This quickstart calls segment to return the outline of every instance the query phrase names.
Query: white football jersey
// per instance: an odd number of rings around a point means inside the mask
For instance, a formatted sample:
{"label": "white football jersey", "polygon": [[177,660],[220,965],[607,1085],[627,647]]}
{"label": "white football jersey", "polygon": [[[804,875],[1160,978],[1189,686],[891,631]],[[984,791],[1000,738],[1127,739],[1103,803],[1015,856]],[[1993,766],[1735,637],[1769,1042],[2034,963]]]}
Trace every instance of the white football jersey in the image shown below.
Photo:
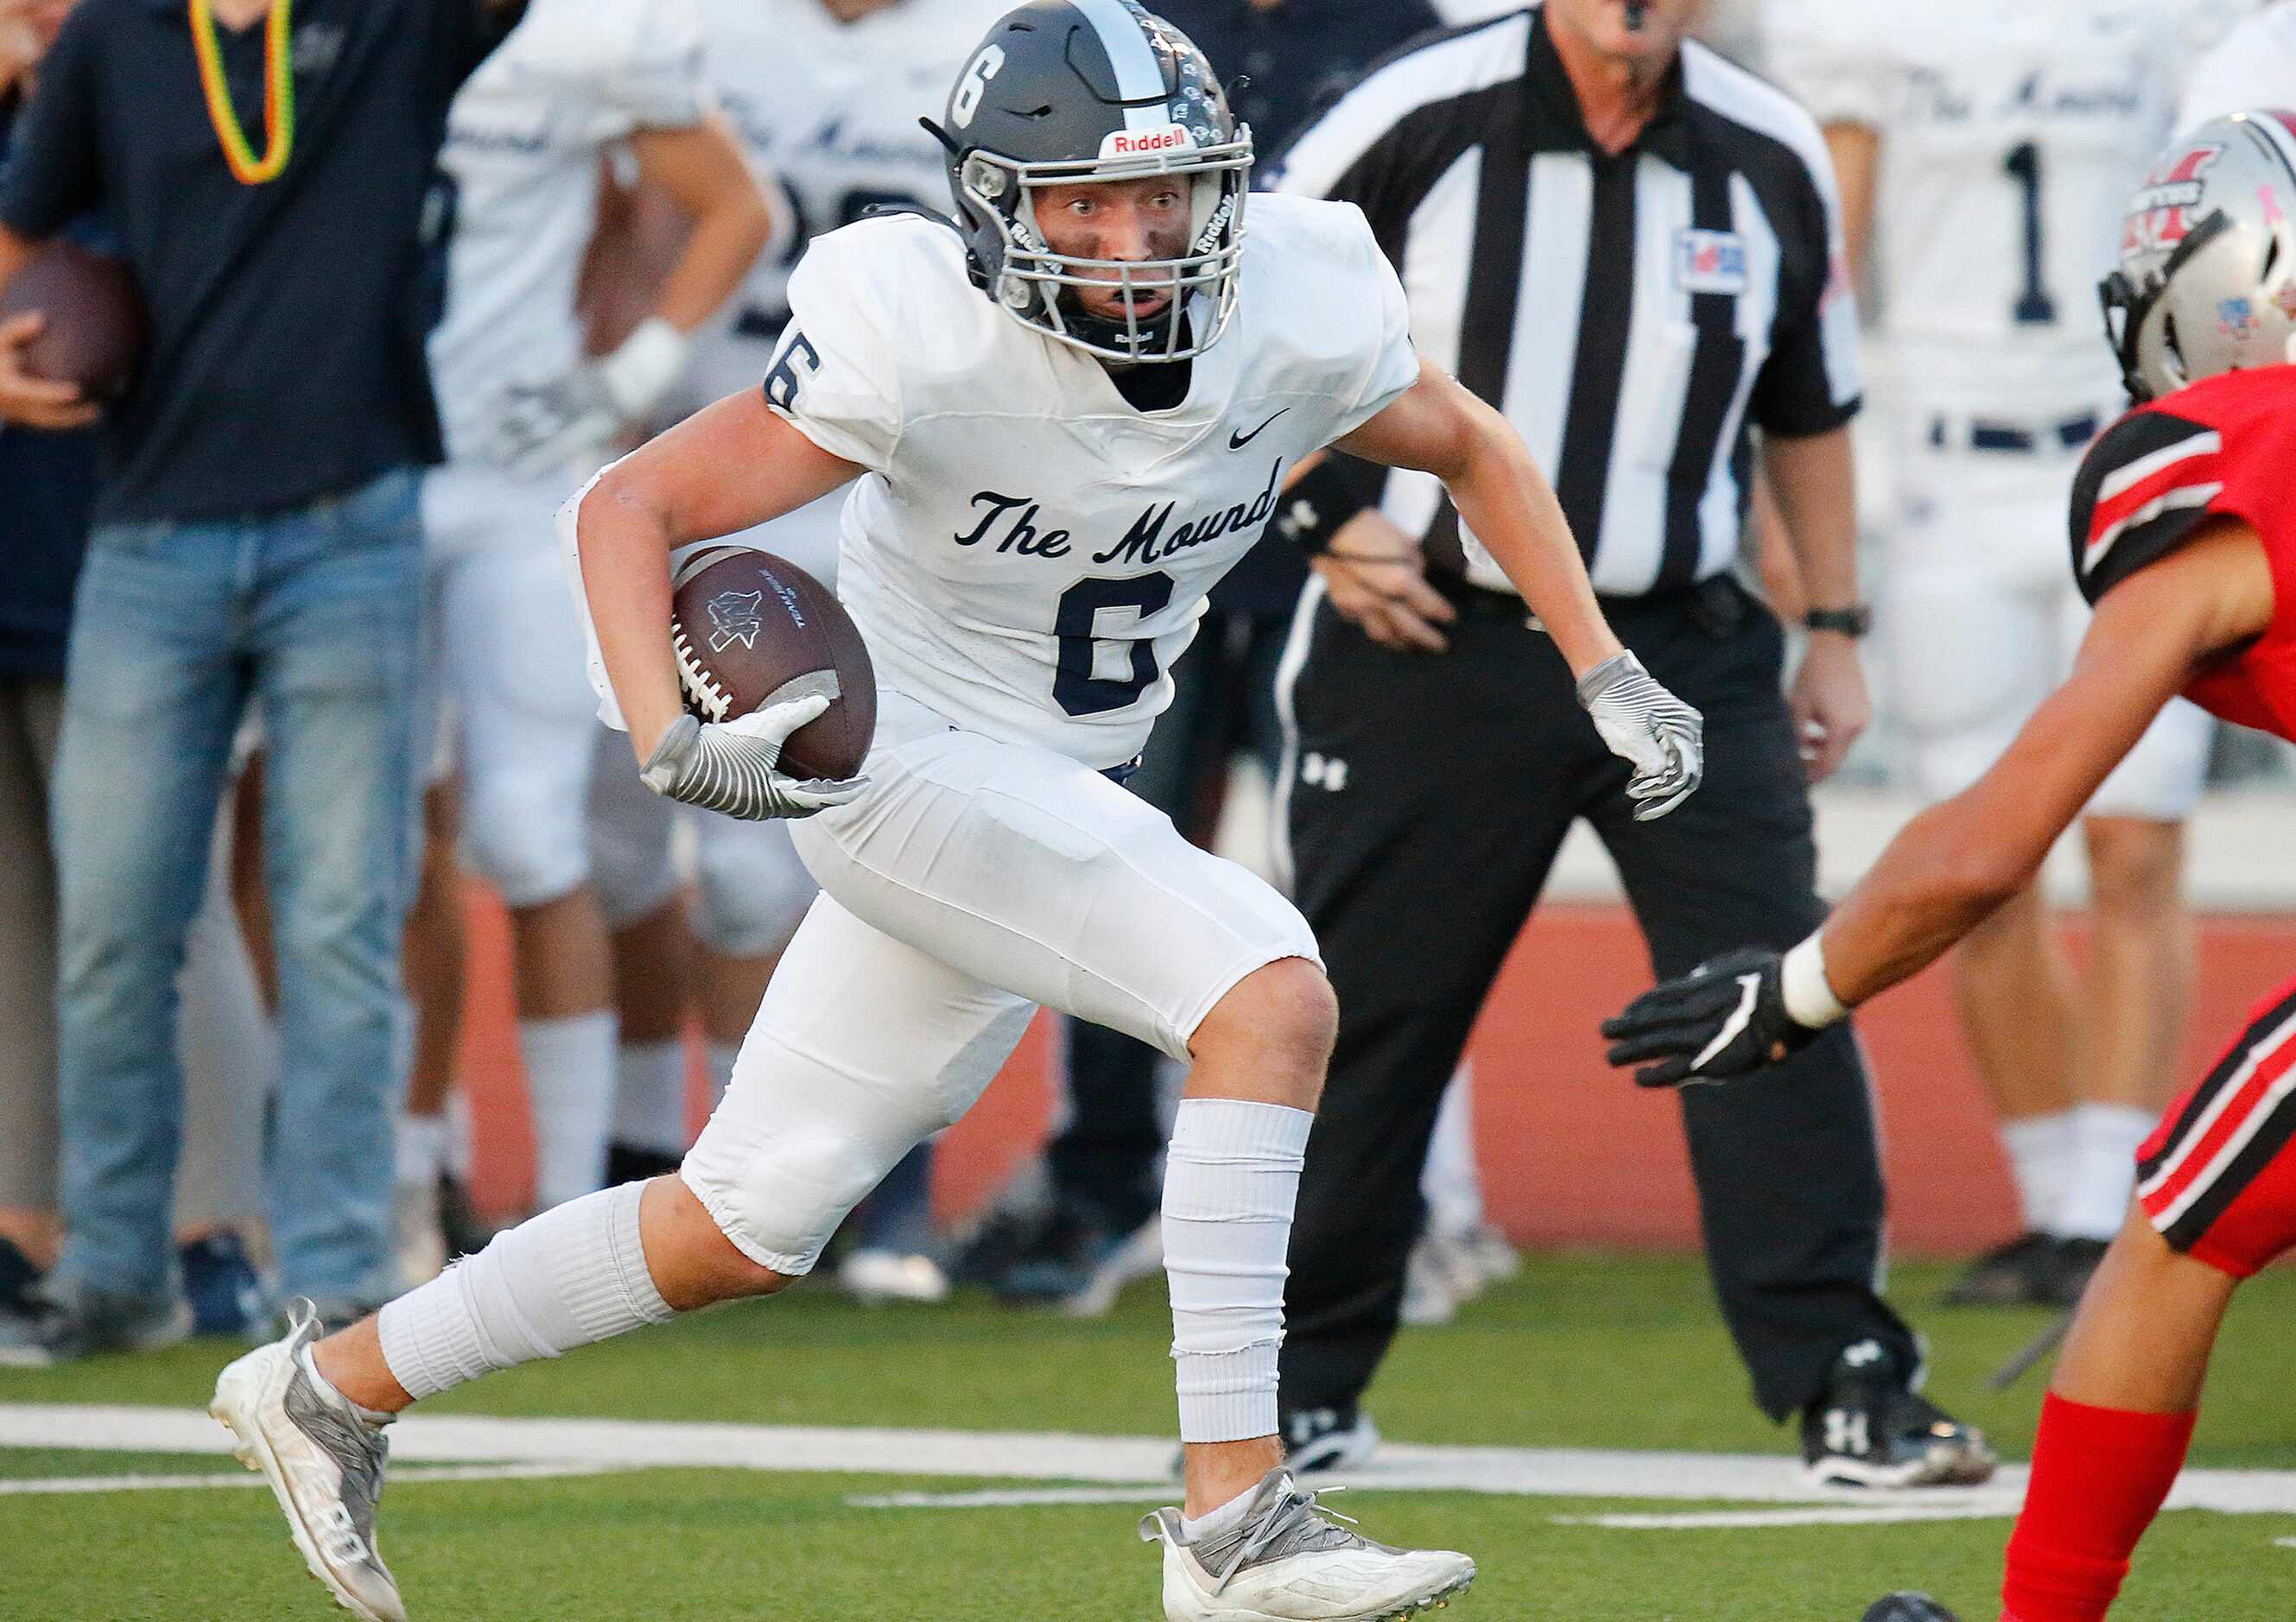
{"label": "white football jersey", "polygon": [[2180,131],[2234,112],[2265,108],[2296,109],[2296,0],[2284,0],[2238,27],[2204,56],[2192,71],[2177,122]]}
{"label": "white football jersey", "polygon": [[521,23],[467,82],[452,106],[441,162],[455,193],[446,315],[430,343],[430,356],[450,452],[458,459],[473,455],[493,401],[505,382],[545,381],[568,371],[583,355],[583,335],[575,310],[577,279],[595,225],[601,152],[640,128],[689,128],[703,118],[701,29],[692,0],[533,0]]}
{"label": "white football jersey", "polygon": [[1767,67],[1824,123],[1860,123],[1882,137],[1874,200],[1876,274],[1900,388],[1909,399],[1944,410],[2049,414],[2112,408],[2120,397],[2118,371],[2102,338],[2095,286],[2117,261],[2126,201],[2169,134],[2182,76],[2196,53],[2247,7],[2240,0],[1773,0],[1767,14]]}
{"label": "white football jersey", "polygon": [[1194,362],[1188,396],[1171,410],[1141,412],[1127,403],[1101,364],[1007,315],[972,283],[954,231],[916,216],[867,220],[816,239],[790,281],[791,321],[765,386],[767,403],[822,448],[866,468],[844,511],[838,593],[865,635],[881,686],[920,701],[955,724],[1003,741],[1036,744],[1103,769],[1136,756],[1172,692],[1168,670],[1192,638],[1208,592],[1261,535],[1293,463],[1357,427],[1407,389],[1418,375],[1401,286],[1354,206],[1275,195],[1250,199],[1237,309],[1225,335]]}
{"label": "white football jersey", "polygon": [[753,336],[777,331],[786,315],[786,286],[791,267],[809,238],[854,222],[875,204],[913,203],[946,214],[951,206],[943,149],[918,123],[920,117],[939,118],[958,73],[991,24],[1011,7],[1008,0],[902,0],[850,23],[840,22],[819,0],[700,0],[711,88],[754,162],[776,179],[796,219],[789,254],[760,264],[737,301],[736,320]]}

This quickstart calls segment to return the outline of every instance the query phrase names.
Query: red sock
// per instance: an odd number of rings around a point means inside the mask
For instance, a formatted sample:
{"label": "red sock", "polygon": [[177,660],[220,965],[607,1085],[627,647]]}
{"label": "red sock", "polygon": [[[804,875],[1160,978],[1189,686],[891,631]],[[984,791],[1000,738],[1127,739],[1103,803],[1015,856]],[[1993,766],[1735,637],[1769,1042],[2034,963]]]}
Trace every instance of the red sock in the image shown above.
{"label": "red sock", "polygon": [[2051,1392],[2045,1399],[2025,1506],[2007,1547],[2004,1622],[2100,1622],[2118,1593],[2136,1544],[2157,1514],[2186,1456],[2196,1413],[2159,1414],[2097,1407],[2066,1400]]}

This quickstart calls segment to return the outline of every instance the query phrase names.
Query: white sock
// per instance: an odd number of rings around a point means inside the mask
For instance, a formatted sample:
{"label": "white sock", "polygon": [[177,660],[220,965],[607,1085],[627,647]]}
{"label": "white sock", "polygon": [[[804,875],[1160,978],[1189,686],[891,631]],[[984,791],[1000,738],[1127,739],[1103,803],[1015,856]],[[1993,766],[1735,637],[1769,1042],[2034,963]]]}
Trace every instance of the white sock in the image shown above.
{"label": "white sock", "polygon": [[418,1400],[449,1389],[477,1376],[608,1339],[644,1323],[664,1323],[675,1315],[662,1299],[647,1269],[638,1224],[644,1184],[634,1183],[581,1197],[499,1233],[485,1249],[386,1305],[378,1317],[378,1335],[384,1361],[401,1387]]}
{"label": "white sock", "polygon": [[685,1119],[685,1044],[681,1037],[647,1042],[624,1042],[619,1048],[616,1085],[612,1138],[616,1143],[673,1157],[682,1155],[688,1144]]}
{"label": "white sock", "polygon": [[1463,1062],[1447,1085],[1436,1120],[1421,1179],[1421,1191],[1427,1207],[1427,1229],[1430,1233],[1453,1237],[1472,1233],[1483,1225],[1483,1203],[1473,1142],[1470,1068]]}
{"label": "white sock", "polygon": [[1179,1418],[1183,1442],[1220,1442],[1267,1437],[1277,1432],[1277,1362],[1282,1339],[1285,1260],[1311,1113],[1282,1106],[1222,1099],[1183,1099],[1177,1112],[1163,1188],[1161,1229],[1174,1323]]}
{"label": "white sock", "polygon": [[2110,1241],[2119,1231],[2126,1218],[2135,1181],[2135,1154],[2158,1122],[2155,1114],[2125,1105],[2089,1102],[2078,1105],[2072,1112],[2072,1172],[2052,1232],[2062,1237]]}
{"label": "white sock", "polygon": [[396,1180],[400,1184],[428,1187],[436,1184],[446,1164],[447,1143],[447,1124],[445,1115],[420,1116],[409,1114],[402,1117],[398,1126]]}
{"label": "white sock", "polygon": [[709,1107],[713,1113],[723,1099],[731,1080],[742,1044],[738,1042],[723,1042],[713,1039],[706,1044],[706,1062],[709,1089]]}
{"label": "white sock", "polygon": [[306,1344],[296,1354],[297,1359],[307,1376],[321,1394],[340,1404],[371,1429],[380,1429],[392,1421],[397,1415],[367,1408],[352,1401],[333,1386],[316,1365],[311,1344]]}
{"label": "white sock", "polygon": [[561,1018],[520,1020],[517,1037],[526,1072],[536,1147],[536,1206],[544,1210],[597,1190],[603,1182],[608,1131],[613,1101],[618,1040],[618,1015],[611,1009]]}
{"label": "white sock", "polygon": [[2026,1232],[2053,1233],[2072,1176],[2074,1157],[2073,1111],[2069,1110],[2049,1114],[2002,1121],[1999,1137],[2011,1163]]}
{"label": "white sock", "polygon": [[1226,1503],[1209,1511],[1202,1517],[1192,1520],[1183,1517],[1181,1529],[1183,1537],[1191,1543],[1200,1543],[1207,1538],[1220,1536],[1240,1527],[1255,1496],[1255,1488],[1246,1488]]}

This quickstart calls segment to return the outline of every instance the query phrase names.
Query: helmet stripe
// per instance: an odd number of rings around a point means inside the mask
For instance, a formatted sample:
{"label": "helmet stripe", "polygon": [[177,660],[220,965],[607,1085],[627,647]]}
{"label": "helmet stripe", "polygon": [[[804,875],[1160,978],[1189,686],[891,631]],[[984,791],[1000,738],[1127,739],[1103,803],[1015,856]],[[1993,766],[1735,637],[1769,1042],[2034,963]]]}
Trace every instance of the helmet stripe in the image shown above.
{"label": "helmet stripe", "polygon": [[2259,109],[2248,114],[2249,121],[2267,140],[2292,177],[2296,179],[2296,114],[2272,109]]}
{"label": "helmet stripe", "polygon": [[1128,131],[1159,128],[1176,121],[1166,98],[1166,85],[1163,71],[1136,12],[1120,0],[1070,0],[1092,26],[1114,72],[1119,98],[1128,104],[1124,110]]}

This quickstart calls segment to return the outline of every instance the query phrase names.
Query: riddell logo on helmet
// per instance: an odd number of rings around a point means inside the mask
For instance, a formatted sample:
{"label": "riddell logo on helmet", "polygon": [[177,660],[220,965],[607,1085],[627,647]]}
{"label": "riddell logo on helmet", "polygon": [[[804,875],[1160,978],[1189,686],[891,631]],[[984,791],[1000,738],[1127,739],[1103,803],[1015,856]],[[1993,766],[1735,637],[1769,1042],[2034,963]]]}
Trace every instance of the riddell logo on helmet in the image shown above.
{"label": "riddell logo on helmet", "polygon": [[1114,131],[1103,137],[1099,155],[1103,160],[1153,156],[1169,152],[1195,151],[1196,142],[1187,127],[1177,122],[1152,129]]}

